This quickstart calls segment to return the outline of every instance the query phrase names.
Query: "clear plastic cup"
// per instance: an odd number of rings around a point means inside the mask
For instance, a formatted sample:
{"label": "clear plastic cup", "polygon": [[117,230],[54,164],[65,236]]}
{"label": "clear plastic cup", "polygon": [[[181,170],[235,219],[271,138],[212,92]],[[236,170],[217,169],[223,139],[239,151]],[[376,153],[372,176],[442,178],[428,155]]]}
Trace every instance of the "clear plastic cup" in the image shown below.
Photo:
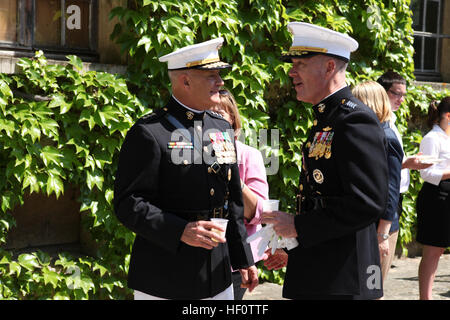
{"label": "clear plastic cup", "polygon": [[[223,238],[225,238],[226,231],[228,220],[229,219],[217,218],[211,218],[210,220],[215,223],[221,226],[224,230],[225,231],[221,231],[217,229],[216,229],[212,228],[214,229],[210,230],[216,233]],[[214,239],[212,239],[212,240],[218,242]]]}
{"label": "clear plastic cup", "polygon": [[263,200],[263,210],[264,212],[273,211],[278,211],[279,209],[279,200],[269,199],[267,200]]}

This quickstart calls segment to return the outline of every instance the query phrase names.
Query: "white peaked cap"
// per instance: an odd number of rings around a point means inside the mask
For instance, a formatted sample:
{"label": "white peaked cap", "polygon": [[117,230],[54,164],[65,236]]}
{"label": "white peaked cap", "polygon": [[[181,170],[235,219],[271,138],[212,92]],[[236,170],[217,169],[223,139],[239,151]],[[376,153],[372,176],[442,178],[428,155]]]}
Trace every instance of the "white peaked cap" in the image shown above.
{"label": "white peaked cap", "polygon": [[302,22],[292,22],[287,25],[288,30],[293,34],[293,42],[291,47],[287,53],[283,54],[282,60],[289,60],[292,58],[301,58],[316,54],[322,54],[339,57],[346,61],[350,60],[350,53],[355,51],[358,47],[358,42],[346,34],[341,33],[325,28],[311,24]]}
{"label": "white peaked cap", "polygon": [[168,62],[168,70],[186,69],[193,68],[210,70],[215,69],[229,68],[231,65],[227,63],[220,61],[218,50],[220,49],[224,40],[222,37],[221,37],[200,43],[191,45],[178,49],[171,53],[158,58],[160,62]]}

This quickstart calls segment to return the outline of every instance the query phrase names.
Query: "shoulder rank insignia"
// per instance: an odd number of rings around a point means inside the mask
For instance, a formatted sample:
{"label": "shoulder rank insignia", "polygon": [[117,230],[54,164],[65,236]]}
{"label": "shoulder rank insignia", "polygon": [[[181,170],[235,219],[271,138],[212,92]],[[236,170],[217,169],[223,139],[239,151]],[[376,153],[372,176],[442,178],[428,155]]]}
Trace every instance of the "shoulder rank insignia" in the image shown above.
{"label": "shoulder rank insignia", "polygon": [[211,110],[210,112],[212,112],[210,113],[218,117],[223,118],[221,114],[217,112]]}
{"label": "shoulder rank insignia", "polygon": [[331,158],[331,146],[334,134],[334,132],[330,131],[324,131],[320,132],[316,132],[312,143],[309,148],[309,152],[308,156],[316,159],[317,161],[320,157],[324,157],[327,159]]}
{"label": "shoulder rank insignia", "polygon": [[352,109],[354,109],[357,105],[357,104],[349,100],[347,100],[343,99],[342,102],[342,104]]}

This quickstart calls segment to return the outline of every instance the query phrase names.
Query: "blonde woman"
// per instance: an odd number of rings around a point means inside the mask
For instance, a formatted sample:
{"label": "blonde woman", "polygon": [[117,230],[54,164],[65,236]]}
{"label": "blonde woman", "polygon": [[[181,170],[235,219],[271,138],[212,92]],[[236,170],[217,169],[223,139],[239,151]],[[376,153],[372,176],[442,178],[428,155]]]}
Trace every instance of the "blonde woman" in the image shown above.
{"label": "blonde woman", "polygon": [[392,113],[389,99],[384,88],[378,83],[374,81],[367,81],[356,86],[352,91],[353,95],[374,111],[378,118],[385,133],[387,141],[388,168],[389,172],[389,189],[388,204],[386,210],[378,222],[377,230],[383,281],[386,279],[389,270],[394,256],[399,228],[398,201],[399,203],[401,171],[404,154],[400,143],[395,133],[390,127],[389,122]]}

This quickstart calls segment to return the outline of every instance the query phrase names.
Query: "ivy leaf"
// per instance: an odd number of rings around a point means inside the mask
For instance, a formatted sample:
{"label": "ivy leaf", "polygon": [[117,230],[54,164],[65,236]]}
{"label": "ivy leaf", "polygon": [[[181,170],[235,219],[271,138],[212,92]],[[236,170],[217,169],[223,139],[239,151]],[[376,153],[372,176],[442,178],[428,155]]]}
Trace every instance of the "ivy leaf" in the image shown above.
{"label": "ivy leaf", "polygon": [[40,154],[43,161],[46,166],[49,166],[50,162],[58,166],[62,165],[61,164],[61,162],[62,154],[54,147],[50,146],[46,146],[42,149]]}
{"label": "ivy leaf", "polygon": [[1,208],[3,212],[7,212],[7,210],[12,208],[12,194],[10,193],[6,193],[1,195]]}
{"label": "ivy leaf", "polygon": [[72,105],[71,103],[67,103],[65,100],[63,95],[58,95],[60,94],[53,96],[53,98],[49,105],[49,108],[53,108],[60,107],[60,114],[64,114],[68,112],[71,109]]}
{"label": "ivy leaf", "polygon": [[18,261],[20,265],[30,271],[32,271],[36,268],[40,268],[40,266],[38,262],[37,257],[31,254],[22,254],[18,257]]}
{"label": "ivy leaf", "polygon": [[21,132],[21,134],[24,138],[27,134],[28,135],[30,136],[33,143],[35,143],[37,139],[39,141],[41,137],[41,131],[39,128],[38,122],[34,121],[26,120],[23,124]]}
{"label": "ivy leaf", "polygon": [[106,106],[100,111],[98,111],[98,114],[101,120],[101,123],[106,126],[108,126],[109,122],[112,120],[114,120],[118,118],[119,112],[113,106],[109,105],[107,106]]}
{"label": "ivy leaf", "polygon": [[69,64],[73,66],[74,67],[79,71],[81,71],[83,69],[83,65],[82,60],[78,57],[74,55],[70,55],[66,57],[69,59]]}
{"label": "ivy leaf", "polygon": [[17,129],[17,125],[15,122],[4,119],[0,119],[0,132],[3,131],[5,131],[6,135],[11,138],[12,138],[12,136]]}
{"label": "ivy leaf", "polygon": [[98,270],[100,272],[100,276],[103,277],[108,271],[109,270],[105,267],[96,262],[94,262],[94,265],[93,270],[96,271]]}
{"label": "ivy leaf", "polygon": [[21,267],[18,262],[12,261],[9,265],[9,271],[10,269],[9,275],[12,275],[14,272],[18,278],[19,276],[21,271]]}
{"label": "ivy leaf", "polygon": [[23,180],[22,186],[22,190],[24,190],[28,187],[30,187],[30,194],[32,194],[34,192],[38,193],[39,191],[39,187],[37,177],[33,174],[29,172],[27,172]]}
{"label": "ivy leaf", "polygon": [[109,204],[112,204],[114,194],[113,190],[109,189],[107,189],[105,193],[105,198]]}
{"label": "ivy leaf", "polygon": [[39,121],[40,126],[42,130],[43,133],[50,137],[58,137],[58,130],[59,126],[57,122],[51,119],[47,118],[48,119],[43,119]]}
{"label": "ivy leaf", "polygon": [[49,266],[51,261],[51,257],[46,253],[40,250],[39,249],[36,253],[36,256],[38,260],[40,265],[45,266]]}
{"label": "ivy leaf", "polygon": [[86,182],[89,189],[92,190],[96,185],[99,190],[102,190],[103,186],[104,178],[102,174],[97,170],[94,170],[94,172],[86,171],[86,178],[87,176]]}
{"label": "ivy leaf", "polygon": [[54,271],[47,268],[44,268],[43,270],[43,274],[44,284],[46,284],[46,285],[50,283],[55,290],[58,286],[59,279],[60,277],[58,273]]}
{"label": "ivy leaf", "polygon": [[86,122],[88,122],[89,129],[92,130],[94,127],[96,123],[94,118],[91,113],[91,111],[87,109],[84,109],[81,113],[79,121],[79,123]]}
{"label": "ivy leaf", "polygon": [[57,198],[59,198],[60,194],[64,192],[64,185],[62,180],[57,175],[53,174],[49,174],[47,181],[47,186],[46,184],[47,190],[47,195],[49,195],[53,192],[55,192]]}

